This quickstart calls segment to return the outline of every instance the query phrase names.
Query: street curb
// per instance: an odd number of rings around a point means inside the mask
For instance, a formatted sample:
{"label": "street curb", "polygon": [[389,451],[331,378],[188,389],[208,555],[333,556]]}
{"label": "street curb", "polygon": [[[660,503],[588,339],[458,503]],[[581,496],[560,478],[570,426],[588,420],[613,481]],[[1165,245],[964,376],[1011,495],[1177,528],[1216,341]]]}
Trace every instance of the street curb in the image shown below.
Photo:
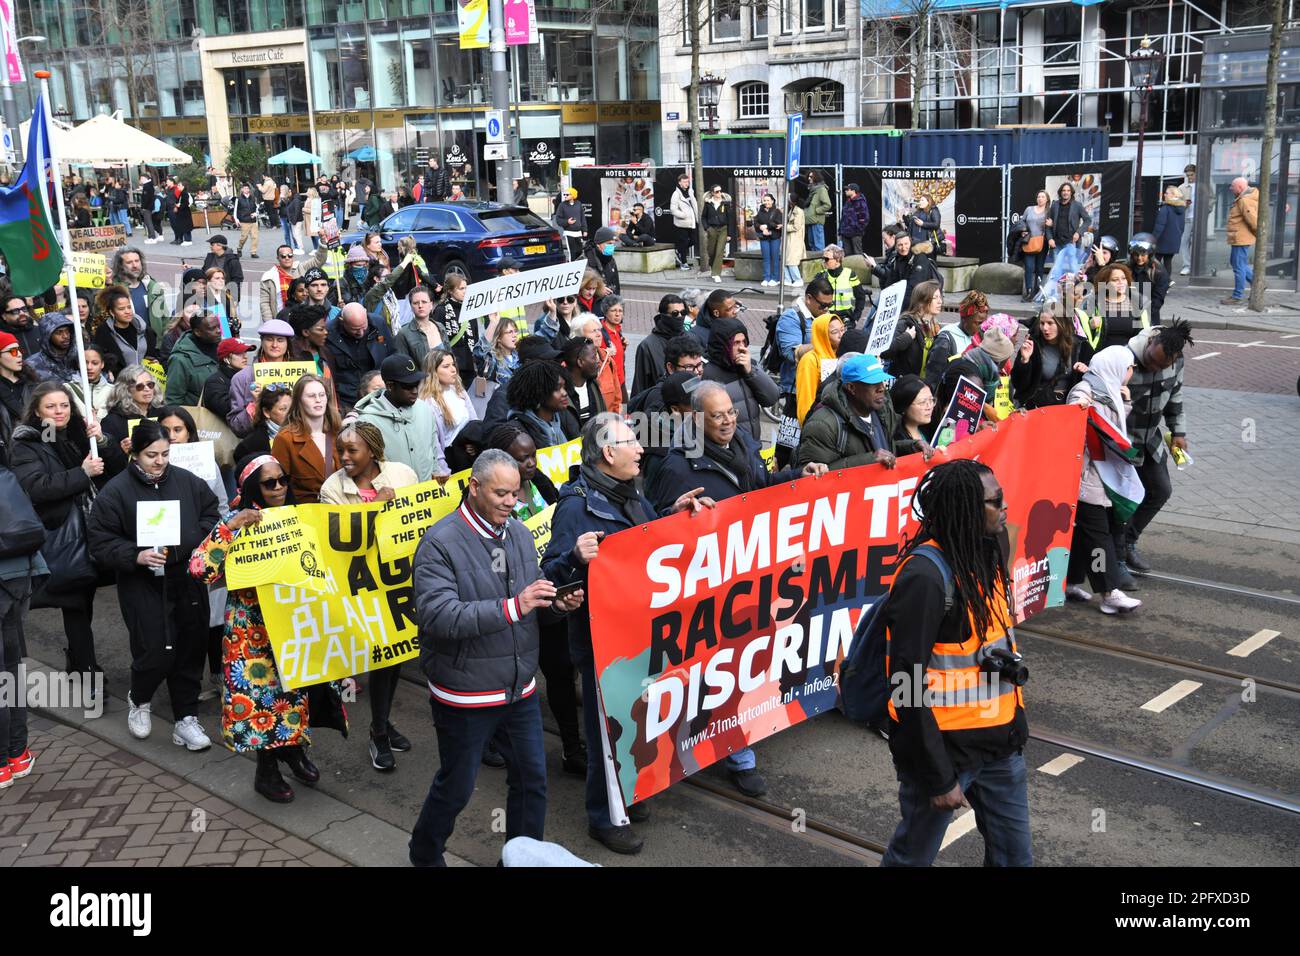
{"label": "street curb", "polygon": [[[205,791],[240,810],[270,824],[356,867],[410,867],[406,849],[410,834],[375,816],[361,811],[316,788],[300,785],[295,788],[296,799],[289,805],[274,804],[258,796],[251,788],[252,760],[227,750],[216,735],[211,749],[195,754],[172,744],[165,721],[159,721],[148,741],[132,738],[125,725],[126,699],[106,694],[116,706],[106,706],[99,718],[88,718],[81,709],[34,707],[29,712],[87,733],[128,752]],[[29,673],[62,674],[62,670],[27,656],[24,660]],[[448,866],[475,866],[470,862],[449,852],[445,853]]]}

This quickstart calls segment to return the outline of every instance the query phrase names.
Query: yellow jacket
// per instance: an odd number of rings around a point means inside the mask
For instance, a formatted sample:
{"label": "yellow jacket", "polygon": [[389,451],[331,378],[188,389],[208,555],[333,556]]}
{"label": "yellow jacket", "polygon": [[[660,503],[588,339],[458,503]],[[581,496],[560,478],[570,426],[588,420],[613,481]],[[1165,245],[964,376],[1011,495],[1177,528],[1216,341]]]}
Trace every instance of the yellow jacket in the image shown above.
{"label": "yellow jacket", "polygon": [[796,368],[796,384],[797,416],[801,425],[815,403],[820,386],[823,379],[822,368],[823,360],[834,362],[836,358],[835,350],[831,345],[829,327],[831,320],[839,318],[836,314],[827,313],[814,319],[811,334],[812,350],[802,356]]}

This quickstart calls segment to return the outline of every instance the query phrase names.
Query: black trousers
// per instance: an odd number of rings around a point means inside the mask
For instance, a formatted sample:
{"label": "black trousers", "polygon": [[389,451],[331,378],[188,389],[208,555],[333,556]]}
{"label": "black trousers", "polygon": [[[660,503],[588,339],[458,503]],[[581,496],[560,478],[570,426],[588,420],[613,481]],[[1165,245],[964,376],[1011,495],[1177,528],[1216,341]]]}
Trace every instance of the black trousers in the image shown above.
{"label": "black trousers", "polygon": [[679,264],[687,264],[689,259],[689,253],[695,242],[695,229],[688,232],[684,231],[679,234],[675,241],[676,250],[676,254]]}
{"label": "black trousers", "polygon": [[863,254],[863,237],[859,236],[847,237],[842,235],[841,240],[842,247],[845,251],[846,256],[851,255],[859,255]]}
{"label": "black trousers", "polygon": [[84,594],[78,607],[61,609],[67,642],[67,662],[69,671],[88,673],[97,667],[94,637],[92,626],[95,592],[95,588],[90,588]]}
{"label": "black trousers", "polygon": [[1112,509],[1079,501],[1077,507],[1067,575],[1067,585],[1073,586],[1081,584],[1086,576],[1096,593],[1104,594],[1114,589],[1116,585],[1117,556],[1112,524]]}
{"label": "black trousers", "polygon": [[1154,461],[1152,456],[1147,454],[1143,463],[1137,469],[1138,475],[1145,491],[1145,497],[1124,529],[1124,541],[1127,546],[1135,545],[1147,526],[1172,495],[1172,487],[1168,471],[1169,454],[1163,455],[1159,461]]}
{"label": "black trousers", "polygon": [[130,578],[119,572],[118,583],[119,605],[127,628],[132,659],[131,676],[131,700],[138,705],[148,703],[163,684],[167,685],[175,721],[196,714],[209,645],[209,605],[207,588],[169,569],[169,576],[156,581],[145,579],[142,572],[130,572]]}
{"label": "black trousers", "polygon": [[400,677],[400,663],[384,668],[368,672],[368,691],[370,696],[371,722],[371,734],[386,734],[393,702]]}
{"label": "black trousers", "polygon": [[566,755],[571,755],[581,750],[582,744],[577,707],[577,694],[575,686],[576,670],[570,657],[566,622],[561,621],[543,625],[540,632],[539,667],[545,679],[548,705],[559,727],[563,750]]}

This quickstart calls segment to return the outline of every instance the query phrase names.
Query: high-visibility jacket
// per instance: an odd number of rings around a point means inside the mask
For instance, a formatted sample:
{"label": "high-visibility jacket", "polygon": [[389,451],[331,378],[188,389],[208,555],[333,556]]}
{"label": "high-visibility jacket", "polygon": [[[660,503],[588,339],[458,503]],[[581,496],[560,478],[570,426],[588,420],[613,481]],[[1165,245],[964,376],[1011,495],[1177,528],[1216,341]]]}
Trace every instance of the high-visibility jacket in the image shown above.
{"label": "high-visibility jacket", "polygon": [[829,271],[823,268],[822,273],[830,282],[835,296],[832,310],[846,318],[852,315],[855,307],[855,289],[860,285],[860,281],[854,271],[846,266],[842,266],[839,277],[832,276]]}
{"label": "high-visibility jacket", "polygon": [[508,308],[499,310],[500,319],[513,321],[517,329],[520,336],[528,335],[531,330],[526,319],[526,311],[524,307],[520,306]]}
{"label": "high-visibility jacket", "polygon": [[[926,702],[941,732],[997,727],[1015,720],[1017,707],[1023,707],[1023,691],[1009,680],[981,670],[980,663],[991,649],[998,648],[1015,652],[1016,645],[1005,593],[994,596],[990,629],[983,635],[975,635],[973,615],[968,612],[968,637],[961,643],[936,642],[932,648],[925,672]],[[892,693],[887,709],[894,722],[899,720]],[[889,634],[886,630],[886,672],[890,673]],[[909,556],[899,570],[913,558]],[[925,542],[937,548],[937,543]]]}

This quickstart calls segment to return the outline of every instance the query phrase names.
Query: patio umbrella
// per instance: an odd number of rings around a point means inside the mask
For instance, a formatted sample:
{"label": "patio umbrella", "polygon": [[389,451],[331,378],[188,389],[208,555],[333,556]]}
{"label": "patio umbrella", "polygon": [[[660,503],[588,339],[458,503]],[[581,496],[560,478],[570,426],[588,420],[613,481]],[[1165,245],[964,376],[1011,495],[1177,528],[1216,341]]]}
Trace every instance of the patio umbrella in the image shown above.
{"label": "patio umbrella", "polygon": [[361,162],[374,162],[377,158],[378,154],[373,146],[366,145],[346,154],[346,158]]}
{"label": "patio umbrella", "polygon": [[319,165],[323,162],[321,158],[296,146],[269,158],[268,163],[274,165]]}

